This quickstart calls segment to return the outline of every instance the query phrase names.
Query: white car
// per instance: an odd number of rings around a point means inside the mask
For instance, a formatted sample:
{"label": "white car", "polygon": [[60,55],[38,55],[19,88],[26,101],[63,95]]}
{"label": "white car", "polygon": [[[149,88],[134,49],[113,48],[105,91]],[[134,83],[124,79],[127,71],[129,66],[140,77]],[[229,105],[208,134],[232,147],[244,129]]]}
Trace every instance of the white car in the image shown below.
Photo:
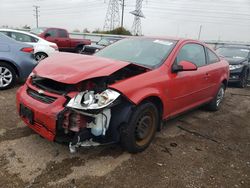
{"label": "white car", "polygon": [[23,42],[30,44],[34,47],[34,50],[35,58],[38,62],[56,52],[58,52],[58,48],[57,44],[47,41],[37,36],[27,32],[17,30],[9,29],[0,29],[0,32],[18,41]]}

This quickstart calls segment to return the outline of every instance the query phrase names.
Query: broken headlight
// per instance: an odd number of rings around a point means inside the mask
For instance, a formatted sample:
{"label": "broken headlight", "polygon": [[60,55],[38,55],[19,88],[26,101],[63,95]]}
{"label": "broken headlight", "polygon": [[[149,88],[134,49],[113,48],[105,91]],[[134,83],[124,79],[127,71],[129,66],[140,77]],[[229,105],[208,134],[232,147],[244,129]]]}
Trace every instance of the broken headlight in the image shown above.
{"label": "broken headlight", "polygon": [[106,90],[100,93],[95,94],[94,91],[86,91],[78,93],[74,98],[72,98],[66,106],[72,108],[84,110],[88,110],[101,109],[109,105],[115,101],[120,95],[119,93],[111,89],[106,89]]}

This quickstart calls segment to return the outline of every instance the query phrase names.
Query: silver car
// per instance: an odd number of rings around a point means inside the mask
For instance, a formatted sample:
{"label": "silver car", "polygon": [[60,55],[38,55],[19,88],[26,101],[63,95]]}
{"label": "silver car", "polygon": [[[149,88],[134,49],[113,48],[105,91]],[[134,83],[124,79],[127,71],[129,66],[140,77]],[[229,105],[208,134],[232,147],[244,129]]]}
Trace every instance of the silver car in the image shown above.
{"label": "silver car", "polygon": [[34,50],[32,46],[24,43],[18,42],[0,33],[0,90],[7,89],[15,85],[17,80],[22,80],[26,79],[33,69],[37,64],[37,63],[34,58],[34,53],[33,55]]}

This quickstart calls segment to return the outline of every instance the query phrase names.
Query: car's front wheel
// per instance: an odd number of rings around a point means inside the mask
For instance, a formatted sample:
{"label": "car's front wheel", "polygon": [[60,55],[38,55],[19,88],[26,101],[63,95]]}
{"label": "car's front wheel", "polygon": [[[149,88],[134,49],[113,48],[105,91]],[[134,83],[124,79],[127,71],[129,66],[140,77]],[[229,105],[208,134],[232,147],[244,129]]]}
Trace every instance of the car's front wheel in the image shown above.
{"label": "car's front wheel", "polygon": [[247,87],[248,82],[248,78],[249,74],[247,70],[245,69],[242,73],[242,75],[240,77],[239,87],[243,88]]}
{"label": "car's front wheel", "polygon": [[140,152],[144,150],[149,146],[153,139],[155,135],[160,120],[159,115],[159,113],[156,107],[153,103],[149,102],[146,102],[141,104],[137,107],[136,108],[131,117],[128,124],[123,127],[121,133],[121,143],[124,148],[129,152],[131,153],[135,153]]}
{"label": "car's front wheel", "polygon": [[4,62],[0,62],[0,90],[8,89],[9,88],[13,86],[14,84],[15,86],[16,78],[16,74],[14,69],[8,64]]}

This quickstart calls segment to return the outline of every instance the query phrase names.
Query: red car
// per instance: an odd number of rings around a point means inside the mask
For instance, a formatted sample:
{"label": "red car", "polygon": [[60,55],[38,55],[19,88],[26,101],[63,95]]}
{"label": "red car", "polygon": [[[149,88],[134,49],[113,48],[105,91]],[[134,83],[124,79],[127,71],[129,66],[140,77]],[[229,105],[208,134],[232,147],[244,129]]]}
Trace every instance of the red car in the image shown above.
{"label": "red car", "polygon": [[42,38],[46,39],[46,40],[51,42],[56,43],[60,51],[72,52],[81,53],[83,52],[85,44],[86,45],[90,45],[91,43],[92,42],[88,39],[76,39],[70,38],[68,31],[64,29],[59,28],[55,28],[39,27],[40,28],[35,28],[30,31],[30,32],[35,34]]}
{"label": "red car", "polygon": [[153,139],[156,131],[161,129],[161,120],[165,120],[198,106],[205,104],[212,110],[218,110],[223,99],[229,76],[229,63],[217,56],[215,52],[204,44],[194,40],[155,38],[130,38],[122,40],[107,47],[92,56],[62,53],[46,59],[36,67],[24,85],[17,91],[17,105],[20,116],[29,127],[48,140],[69,143],[70,149],[73,153],[78,146],[95,146],[103,144],[120,142],[126,150],[133,153],[140,152],[147,148]]}

